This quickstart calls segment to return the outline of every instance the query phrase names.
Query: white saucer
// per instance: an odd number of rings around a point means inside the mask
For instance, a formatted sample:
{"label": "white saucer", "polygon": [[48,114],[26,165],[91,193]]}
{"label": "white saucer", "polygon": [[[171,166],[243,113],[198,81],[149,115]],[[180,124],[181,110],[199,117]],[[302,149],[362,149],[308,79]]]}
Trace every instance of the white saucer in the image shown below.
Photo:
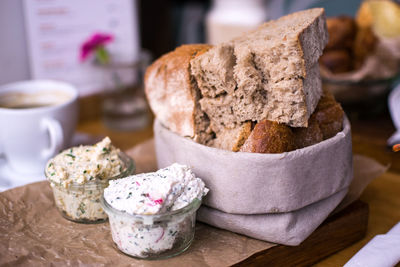
{"label": "white saucer", "polygon": [[0,158],[0,192],[16,187],[35,182],[45,180],[45,176],[44,173],[34,174],[22,174],[17,172],[13,170],[9,167],[4,159]]}
{"label": "white saucer", "polygon": [[[4,158],[0,157],[0,192],[19,186],[23,186],[23,185],[39,181],[45,180],[45,177],[44,173],[32,174],[22,174],[17,172],[9,167],[6,162]],[[71,142],[71,146],[86,145],[97,143],[99,141],[104,137],[102,136],[95,136],[83,133],[75,133]]]}

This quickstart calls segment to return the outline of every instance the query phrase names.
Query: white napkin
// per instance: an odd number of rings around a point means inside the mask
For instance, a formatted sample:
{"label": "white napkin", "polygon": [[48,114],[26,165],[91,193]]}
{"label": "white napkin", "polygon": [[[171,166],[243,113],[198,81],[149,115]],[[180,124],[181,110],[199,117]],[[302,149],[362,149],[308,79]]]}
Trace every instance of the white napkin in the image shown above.
{"label": "white napkin", "polygon": [[391,267],[395,265],[400,262],[400,221],[387,233],[382,235],[377,235],[369,242],[346,263],[343,267],[377,267],[375,266],[384,267]]}
{"label": "white napkin", "polygon": [[389,146],[393,146],[395,144],[400,143],[400,83],[396,88],[395,87],[391,93],[390,93],[388,101],[389,109],[393,123],[397,130],[396,131],[388,140],[387,143]]}

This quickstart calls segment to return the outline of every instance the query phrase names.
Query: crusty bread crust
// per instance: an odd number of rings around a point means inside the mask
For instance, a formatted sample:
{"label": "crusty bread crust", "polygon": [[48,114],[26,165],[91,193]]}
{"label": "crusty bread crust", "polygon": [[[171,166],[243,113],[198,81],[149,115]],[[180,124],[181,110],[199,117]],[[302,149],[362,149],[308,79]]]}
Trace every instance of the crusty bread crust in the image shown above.
{"label": "crusty bread crust", "polygon": [[145,76],[145,90],[148,102],[153,112],[160,122],[173,131],[183,136],[188,136],[194,138],[197,133],[196,117],[203,117],[196,112],[200,112],[198,104],[199,93],[197,92],[190,73],[190,60],[209,50],[211,45],[201,44],[195,44],[193,45],[184,45],[177,48],[173,51],[163,56],[154,62],[147,70]]}
{"label": "crusty bread crust", "polygon": [[255,125],[255,126],[249,137],[243,145],[240,150],[242,152],[267,153],[281,153],[293,150],[295,148],[294,137],[293,133],[290,127],[286,125],[264,119]]}
{"label": "crusty bread crust", "polygon": [[324,89],[323,95],[318,104],[316,109],[309,120],[308,127],[300,127],[292,128],[286,125],[266,120],[264,120],[256,124],[253,130],[248,138],[245,142],[240,151],[244,152],[263,153],[277,153],[288,152],[295,149],[300,149],[315,144],[332,137],[342,130],[343,125],[344,113],[339,103],[337,103],[332,94]]}
{"label": "crusty bread crust", "polygon": [[335,99],[332,93],[324,89],[323,95],[317,106],[316,111],[312,114],[312,119],[315,119],[318,123],[319,127],[321,130],[324,140],[332,137],[342,130],[344,114],[344,112],[341,106]]}
{"label": "crusty bread crust", "polygon": [[356,35],[357,30],[357,26],[354,19],[352,17],[344,16],[339,16],[337,17],[331,17],[327,19],[326,23],[328,32],[330,33],[329,37],[329,41],[326,46],[325,50],[332,50],[345,49],[350,50],[352,49],[354,36]]}
{"label": "crusty bread crust", "polygon": [[315,117],[311,116],[308,123],[308,127],[303,127],[293,128],[293,132],[295,136],[295,147],[298,149],[312,145],[320,142],[324,140],[322,132],[319,126],[318,122],[315,118]]}

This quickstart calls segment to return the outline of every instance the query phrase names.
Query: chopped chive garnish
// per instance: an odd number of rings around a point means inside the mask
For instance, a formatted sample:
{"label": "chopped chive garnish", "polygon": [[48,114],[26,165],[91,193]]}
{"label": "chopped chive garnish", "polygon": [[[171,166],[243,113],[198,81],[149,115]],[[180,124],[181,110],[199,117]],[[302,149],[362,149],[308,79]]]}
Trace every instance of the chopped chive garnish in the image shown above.
{"label": "chopped chive garnish", "polygon": [[87,170],[84,170],[83,173],[86,174],[87,172]]}
{"label": "chopped chive garnish", "polygon": [[81,202],[78,208],[81,212],[83,215],[85,212],[85,204],[82,202]]}
{"label": "chopped chive garnish", "polygon": [[68,156],[72,158],[73,159],[77,158],[76,157],[75,155],[68,153],[65,155]]}

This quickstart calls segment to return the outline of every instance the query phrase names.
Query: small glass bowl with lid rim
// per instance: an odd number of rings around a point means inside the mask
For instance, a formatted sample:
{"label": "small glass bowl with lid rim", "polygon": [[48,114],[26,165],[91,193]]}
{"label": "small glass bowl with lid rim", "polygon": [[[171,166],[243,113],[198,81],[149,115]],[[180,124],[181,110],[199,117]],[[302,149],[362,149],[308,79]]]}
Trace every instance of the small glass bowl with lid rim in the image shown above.
{"label": "small glass bowl with lid rim", "polygon": [[120,173],[112,177],[100,179],[95,179],[84,184],[72,183],[66,187],[52,180],[50,174],[45,170],[46,179],[49,181],[52,188],[56,206],[64,218],[75,222],[91,224],[94,223],[100,223],[107,220],[107,215],[102,208],[100,202],[101,197],[105,188],[109,185],[109,181],[126,177],[134,174],[135,170],[135,164],[133,160],[123,152],[119,152],[119,157],[125,166]]}
{"label": "small glass bowl with lid rim", "polygon": [[180,209],[163,213],[150,215],[132,214],[127,213],[114,208],[105,200],[103,195],[100,201],[103,208],[109,218],[110,227],[113,240],[118,249],[129,256],[136,258],[151,260],[169,258],[180,254],[189,248],[194,238],[195,231],[196,213],[201,204],[201,200],[195,198],[191,203]]}

